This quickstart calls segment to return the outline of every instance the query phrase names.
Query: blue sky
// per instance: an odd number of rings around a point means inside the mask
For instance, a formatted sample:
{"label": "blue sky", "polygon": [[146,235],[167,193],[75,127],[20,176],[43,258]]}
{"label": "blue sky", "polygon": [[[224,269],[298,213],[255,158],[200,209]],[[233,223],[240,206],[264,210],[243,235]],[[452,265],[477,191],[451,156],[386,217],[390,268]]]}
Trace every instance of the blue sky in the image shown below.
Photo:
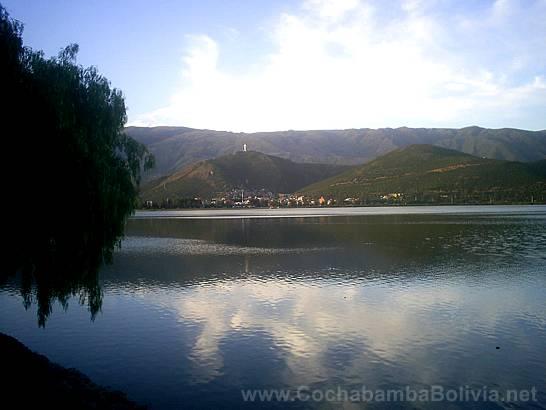
{"label": "blue sky", "polygon": [[290,129],[320,129],[396,127],[460,127],[472,125],[546,130],[546,0],[502,0],[492,1],[422,0],[386,1],[375,0],[225,1],[157,1],[1,0],[11,15],[25,24],[24,43],[51,56],[71,42],[80,44],[79,64],[93,65],[125,93],[130,125],[175,125],[237,131],[266,131]]}

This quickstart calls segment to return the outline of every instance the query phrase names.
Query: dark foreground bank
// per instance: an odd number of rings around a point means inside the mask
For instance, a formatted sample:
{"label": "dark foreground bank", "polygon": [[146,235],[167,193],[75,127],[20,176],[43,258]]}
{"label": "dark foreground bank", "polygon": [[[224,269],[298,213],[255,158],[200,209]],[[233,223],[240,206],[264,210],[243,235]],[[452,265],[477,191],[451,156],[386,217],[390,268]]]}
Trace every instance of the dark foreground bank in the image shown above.
{"label": "dark foreground bank", "polygon": [[140,409],[146,408],[127,399],[125,394],[98,386],[85,375],[74,369],[66,369],[50,361],[44,356],[33,352],[14,338],[4,334],[0,333],[0,357],[4,382],[1,400],[2,404],[17,403],[19,408],[31,408],[35,406],[39,408],[64,409]]}

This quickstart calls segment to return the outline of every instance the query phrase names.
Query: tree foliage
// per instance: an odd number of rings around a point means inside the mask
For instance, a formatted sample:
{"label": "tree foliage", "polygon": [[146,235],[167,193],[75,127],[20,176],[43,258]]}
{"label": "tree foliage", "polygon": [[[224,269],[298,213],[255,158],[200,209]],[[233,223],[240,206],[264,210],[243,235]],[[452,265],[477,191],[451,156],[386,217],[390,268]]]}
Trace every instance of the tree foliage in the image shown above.
{"label": "tree foliage", "polygon": [[8,180],[8,191],[5,197],[12,226],[7,232],[10,239],[8,264],[4,274],[18,273],[28,302],[32,298],[31,283],[36,283],[36,295],[43,317],[47,316],[53,297],[65,302],[68,296],[77,293],[88,302],[93,313],[100,309],[100,290],[97,283],[97,269],[101,262],[111,258],[112,251],[123,234],[125,222],[136,206],[141,171],[153,165],[153,158],[143,145],[124,134],[126,109],[122,92],[111,87],[109,81],[94,67],[85,68],[75,62],[79,46],[73,43],[62,50],[57,57],[46,58],[43,53],[23,46],[22,37],[23,25],[11,18],[0,4],[0,84],[2,104],[2,144],[10,147],[8,159],[4,148],[4,174]]}

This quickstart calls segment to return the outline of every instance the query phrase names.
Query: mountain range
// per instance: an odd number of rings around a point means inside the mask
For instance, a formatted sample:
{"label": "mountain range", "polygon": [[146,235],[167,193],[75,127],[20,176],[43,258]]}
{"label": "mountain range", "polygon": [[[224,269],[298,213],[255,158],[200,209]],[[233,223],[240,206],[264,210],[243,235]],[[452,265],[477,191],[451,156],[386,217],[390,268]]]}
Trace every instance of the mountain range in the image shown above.
{"label": "mountain range", "polygon": [[359,202],[372,203],[385,200],[397,203],[485,203],[489,202],[502,203],[543,201],[546,197],[546,160],[527,163],[483,158],[453,150],[430,145],[412,145],[391,152],[362,165],[354,167],[340,174],[301,189],[301,193],[311,196],[328,196],[343,200],[349,197],[359,197]]}
{"label": "mountain range", "polygon": [[289,160],[252,151],[244,152],[240,151],[233,154],[226,155],[210,160],[206,160],[187,166],[167,177],[162,177],[144,185],[142,189],[141,198],[158,202],[168,198],[172,200],[197,197],[211,198],[218,194],[240,189],[254,191],[261,190],[274,193],[292,193],[308,185],[328,178],[350,168],[346,166],[330,164],[296,163]]}
{"label": "mountain range", "polygon": [[395,203],[400,204],[423,203],[515,203],[544,202],[546,197],[546,161],[522,162],[489,159],[427,144],[417,144],[395,150],[359,166],[344,166],[329,164],[296,163],[285,159],[256,152],[239,152],[195,163],[167,176],[155,180],[143,186],[141,199],[163,204],[167,198],[177,204],[182,199],[197,197],[208,199],[218,196],[239,196],[239,190],[278,193],[296,193],[317,199],[322,197],[335,199],[339,203],[349,200],[351,204],[374,204]]}
{"label": "mountain range", "polygon": [[546,158],[546,131],[530,131],[515,129],[489,129],[477,127],[468,127],[459,129],[437,128],[401,128],[294,131],[243,133],[193,129],[185,127],[127,127],[125,133],[146,145],[156,158],[156,168],[144,176],[146,181],[171,175],[193,163],[237,152],[246,144],[252,150],[302,163],[319,163],[349,165],[363,164],[396,149],[415,144],[428,144],[456,150],[479,157],[512,161],[530,162]]}

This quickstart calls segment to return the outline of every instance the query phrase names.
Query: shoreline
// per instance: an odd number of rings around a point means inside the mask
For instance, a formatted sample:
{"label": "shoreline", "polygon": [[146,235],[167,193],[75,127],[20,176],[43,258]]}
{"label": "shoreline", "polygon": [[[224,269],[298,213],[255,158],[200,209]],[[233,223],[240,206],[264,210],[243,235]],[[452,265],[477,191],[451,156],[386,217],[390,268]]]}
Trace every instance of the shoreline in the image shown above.
{"label": "shoreline", "polygon": [[5,378],[2,402],[7,403],[17,403],[19,408],[91,409],[98,409],[135,410],[148,408],[128,399],[125,393],[107,388],[96,384],[84,374],[74,368],[65,368],[51,361],[45,356],[32,351],[15,338],[0,332],[0,355]]}
{"label": "shoreline", "polygon": [[343,207],[307,208],[206,208],[180,209],[137,210],[135,214],[129,219],[164,218],[197,219],[229,219],[252,218],[299,218],[349,216],[400,215],[485,215],[489,214],[514,215],[521,215],[546,213],[546,205],[444,205],[424,206],[420,205],[410,206],[365,206]]}

